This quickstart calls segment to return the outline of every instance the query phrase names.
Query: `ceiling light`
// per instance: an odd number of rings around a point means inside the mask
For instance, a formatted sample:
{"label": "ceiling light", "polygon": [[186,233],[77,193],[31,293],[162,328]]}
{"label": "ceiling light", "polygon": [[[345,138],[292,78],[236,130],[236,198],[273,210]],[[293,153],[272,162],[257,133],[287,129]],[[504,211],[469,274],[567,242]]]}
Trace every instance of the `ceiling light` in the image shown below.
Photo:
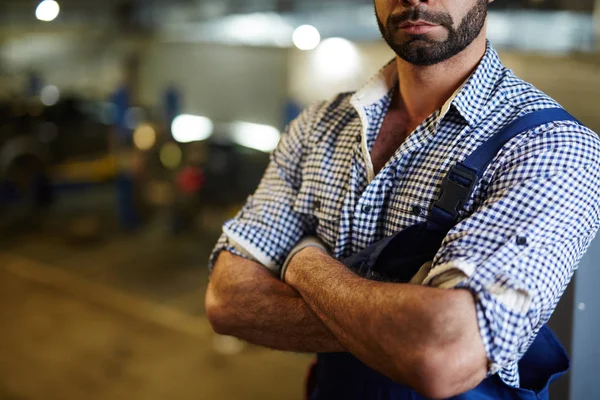
{"label": "ceiling light", "polygon": [[36,10],[36,15],[37,19],[43,21],[48,22],[52,21],[58,17],[60,10],[60,6],[56,1],[52,0],[43,0],[38,6]]}

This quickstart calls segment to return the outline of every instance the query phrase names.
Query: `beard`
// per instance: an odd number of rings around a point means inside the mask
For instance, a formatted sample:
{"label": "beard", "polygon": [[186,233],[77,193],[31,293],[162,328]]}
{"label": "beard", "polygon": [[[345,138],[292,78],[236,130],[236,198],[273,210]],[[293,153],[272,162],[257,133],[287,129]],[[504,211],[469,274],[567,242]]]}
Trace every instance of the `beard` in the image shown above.
{"label": "beard", "polygon": [[[476,4],[470,9],[457,28],[454,28],[452,17],[448,13],[427,11],[417,7],[406,11],[401,14],[391,15],[384,26],[376,15],[380,31],[384,39],[392,50],[401,58],[411,64],[421,66],[433,65],[447,60],[458,54],[466,48],[479,36],[486,20],[488,8],[488,0],[476,0]],[[448,33],[446,40],[440,41],[429,38],[425,35],[402,35],[406,37],[397,40],[398,26],[404,22],[420,20],[439,25],[445,28]]]}

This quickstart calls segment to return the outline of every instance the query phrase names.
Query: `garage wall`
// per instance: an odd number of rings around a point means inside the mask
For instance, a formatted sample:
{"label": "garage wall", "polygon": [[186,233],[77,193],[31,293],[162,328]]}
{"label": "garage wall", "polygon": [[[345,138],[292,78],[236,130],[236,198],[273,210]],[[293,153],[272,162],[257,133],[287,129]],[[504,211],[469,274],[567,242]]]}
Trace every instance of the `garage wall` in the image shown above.
{"label": "garage wall", "polygon": [[[600,113],[597,99],[600,92],[600,61],[590,56],[571,56],[527,55],[520,53],[500,52],[503,62],[519,76],[554,98],[568,110],[597,132],[600,132]],[[357,89],[384,64],[392,58],[393,54],[384,43],[357,44],[357,51],[360,56],[359,68],[354,76],[339,80],[324,81],[314,67],[315,53],[290,50],[290,58],[289,89],[291,94],[305,105],[319,100],[330,98],[337,92]]]}
{"label": "garage wall", "polygon": [[559,56],[528,55],[509,53],[502,53],[501,56],[506,65],[510,68],[520,77],[530,82],[555,99],[564,107],[596,132],[600,132],[600,117],[598,101],[598,93],[600,93],[600,62],[591,57],[565,56]]}
{"label": "garage wall", "polygon": [[21,93],[26,81],[27,71],[35,71],[41,78],[43,83],[57,86],[64,92],[84,93],[89,96],[106,96],[113,91],[122,78],[121,57],[127,50],[120,43],[116,43],[108,36],[100,32],[65,31],[43,32],[20,33],[3,37],[0,43],[0,58],[1,62],[0,79],[0,95],[15,91]]}
{"label": "garage wall", "polygon": [[384,65],[394,57],[393,52],[383,43],[362,43],[355,46],[357,56],[355,72],[346,76],[328,76],[320,71],[318,59],[320,55],[315,51],[302,51],[295,49],[289,50],[290,66],[288,83],[290,95],[303,105],[308,105],[318,101],[331,98],[338,93],[358,89]]}
{"label": "garage wall", "polygon": [[184,112],[207,116],[215,120],[229,121],[238,120],[267,124],[279,127],[283,118],[283,110],[287,95],[287,50],[276,48],[244,47],[197,43],[192,44],[180,43],[157,43],[149,46],[142,58],[140,82],[140,98],[144,104],[160,104],[159,94],[170,84],[174,84],[183,91],[185,108]]}
{"label": "garage wall", "polygon": [[[294,49],[230,46],[206,43],[162,43],[149,38],[144,42],[119,42],[99,32],[58,32],[54,34],[42,33],[21,33],[15,36],[4,36],[0,45],[0,96],[14,90],[25,81],[23,73],[31,68],[39,71],[45,83],[55,85],[64,91],[82,92],[95,97],[107,97],[123,79],[123,62],[128,53],[139,52],[141,59],[139,82],[139,98],[144,105],[160,105],[162,92],[171,82],[180,87],[184,94],[185,112],[205,115],[217,120],[243,120],[281,126],[286,101],[291,98],[303,106],[334,96],[338,92],[357,89],[394,55],[383,42],[356,44],[357,64],[352,74],[341,76],[324,76],[318,64],[316,51],[305,52]],[[592,56],[561,56],[531,55],[509,52],[501,52],[502,60],[520,76],[547,93],[593,129],[600,132],[600,115],[597,111],[597,95],[600,91],[600,58]],[[22,76],[15,76],[9,71],[18,71]]]}

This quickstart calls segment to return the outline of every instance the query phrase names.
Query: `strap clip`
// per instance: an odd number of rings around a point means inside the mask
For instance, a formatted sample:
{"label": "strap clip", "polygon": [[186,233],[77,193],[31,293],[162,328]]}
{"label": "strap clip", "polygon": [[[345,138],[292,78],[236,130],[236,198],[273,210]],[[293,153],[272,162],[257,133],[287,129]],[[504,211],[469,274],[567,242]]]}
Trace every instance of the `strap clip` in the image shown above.
{"label": "strap clip", "polygon": [[477,173],[474,169],[468,167],[461,163],[456,163],[449,171],[447,175],[442,182],[440,198],[435,202],[434,207],[438,207],[453,217],[456,222],[458,218],[460,210],[472,194],[474,188],[479,180]]}

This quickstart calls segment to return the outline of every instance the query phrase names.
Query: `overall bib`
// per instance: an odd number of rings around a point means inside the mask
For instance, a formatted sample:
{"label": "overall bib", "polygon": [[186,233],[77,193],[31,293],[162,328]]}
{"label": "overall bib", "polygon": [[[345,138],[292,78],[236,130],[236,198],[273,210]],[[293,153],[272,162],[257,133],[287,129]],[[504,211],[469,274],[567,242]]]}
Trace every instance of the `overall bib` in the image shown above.
{"label": "overall bib", "polygon": [[[554,108],[534,112],[519,118],[503,130],[494,135],[477,149],[463,162],[452,167],[443,181],[441,196],[435,203],[426,222],[416,224],[382,240],[343,261],[345,265],[359,275],[368,279],[390,282],[408,283],[424,263],[432,260],[441,246],[442,241],[448,232],[458,222],[458,212],[468,199],[488,165],[503,145],[518,134],[553,121],[578,121],[562,109]],[[308,399],[313,400],[364,400],[403,400],[426,399],[410,388],[395,382],[365,365],[350,353],[323,353],[317,355],[317,361],[311,372],[308,387]],[[501,381],[497,374],[489,377],[473,390],[451,398],[455,400],[496,400],[500,399],[525,400],[544,400],[549,398],[548,389],[550,384],[569,369],[569,360],[565,351],[548,327],[544,325],[533,343],[518,364],[521,388],[512,388]]]}

